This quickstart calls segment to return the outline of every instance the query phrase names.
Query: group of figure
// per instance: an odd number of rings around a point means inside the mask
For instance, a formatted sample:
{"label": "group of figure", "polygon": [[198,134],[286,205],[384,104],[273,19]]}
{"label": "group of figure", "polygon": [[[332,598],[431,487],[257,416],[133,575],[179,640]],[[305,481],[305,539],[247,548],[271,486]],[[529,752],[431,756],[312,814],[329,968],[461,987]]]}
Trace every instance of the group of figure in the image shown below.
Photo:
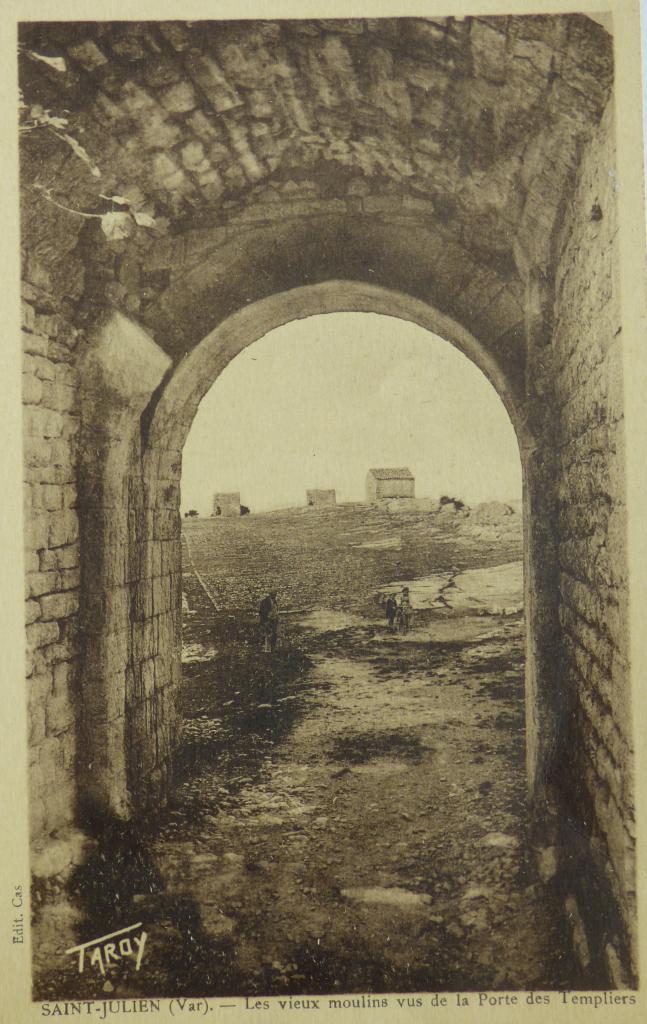
{"label": "group of figure", "polygon": [[410,597],[409,588],[404,586],[399,597],[395,594],[390,594],[387,598],[385,609],[387,622],[390,629],[405,634],[410,630],[412,621],[412,607]]}
{"label": "group of figure", "polygon": [[[272,590],[261,600],[259,608],[259,618],[263,641],[263,650],[268,653],[272,653],[277,649],[279,633],[279,611],[277,590]],[[385,607],[387,623],[390,629],[405,634],[409,632],[412,622],[412,609],[409,588],[404,586],[399,596],[391,593],[387,598]]]}

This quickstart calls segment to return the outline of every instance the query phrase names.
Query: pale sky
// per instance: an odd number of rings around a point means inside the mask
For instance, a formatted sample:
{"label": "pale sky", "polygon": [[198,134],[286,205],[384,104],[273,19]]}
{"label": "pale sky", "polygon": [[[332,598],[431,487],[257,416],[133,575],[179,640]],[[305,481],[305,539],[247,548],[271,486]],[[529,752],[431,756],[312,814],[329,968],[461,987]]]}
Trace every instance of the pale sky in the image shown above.
{"label": "pale sky", "polygon": [[338,501],[363,500],[365,476],[370,467],[408,466],[416,477],[416,497],[456,496],[470,504],[493,499],[508,501],[521,497],[521,466],[515,433],[500,398],[479,369],[448,343],[415,324],[376,314],[335,313],[292,322],[267,334],[232,360],[203,399],[186,442],[183,459],[182,510],[194,508],[204,515],[211,512],[214,491],[240,491],[242,501],[252,512],[306,504],[306,488],[336,488]]}

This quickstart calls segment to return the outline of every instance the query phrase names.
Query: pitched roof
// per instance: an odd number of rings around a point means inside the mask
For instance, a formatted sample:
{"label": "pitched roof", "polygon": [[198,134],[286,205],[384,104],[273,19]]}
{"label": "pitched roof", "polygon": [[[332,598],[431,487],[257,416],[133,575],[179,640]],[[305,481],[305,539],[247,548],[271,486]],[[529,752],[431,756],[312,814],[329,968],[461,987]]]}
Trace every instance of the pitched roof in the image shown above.
{"label": "pitched roof", "polygon": [[409,469],[405,467],[399,468],[373,468],[368,471],[370,475],[379,480],[386,480],[405,479],[412,480],[414,479],[413,475]]}

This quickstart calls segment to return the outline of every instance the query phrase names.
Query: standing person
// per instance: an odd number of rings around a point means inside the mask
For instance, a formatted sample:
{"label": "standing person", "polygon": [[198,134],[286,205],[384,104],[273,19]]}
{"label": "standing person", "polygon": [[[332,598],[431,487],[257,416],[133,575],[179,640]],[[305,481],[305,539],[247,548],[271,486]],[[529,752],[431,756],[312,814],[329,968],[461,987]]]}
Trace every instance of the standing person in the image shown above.
{"label": "standing person", "polygon": [[400,626],[402,633],[407,634],[410,628],[412,617],[412,608],[410,600],[409,591],[409,587],[404,587],[402,593],[399,606],[400,618]]}
{"label": "standing person", "polygon": [[396,615],[397,603],[395,595],[389,594],[386,601],[386,605],[385,609],[387,622],[390,629],[393,629]]}
{"label": "standing person", "polygon": [[266,597],[263,598],[260,604],[259,613],[260,622],[263,633],[264,643],[263,648],[265,652],[275,652],[278,642],[278,632],[279,616],[277,594],[277,590],[271,590]]}

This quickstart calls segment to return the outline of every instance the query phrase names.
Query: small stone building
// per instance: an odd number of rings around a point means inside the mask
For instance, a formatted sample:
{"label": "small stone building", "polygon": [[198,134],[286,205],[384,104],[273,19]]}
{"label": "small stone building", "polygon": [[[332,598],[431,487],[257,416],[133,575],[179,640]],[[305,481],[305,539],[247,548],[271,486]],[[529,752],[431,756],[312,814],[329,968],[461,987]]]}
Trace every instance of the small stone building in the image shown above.
{"label": "small stone building", "polygon": [[240,516],[241,512],[240,492],[223,492],[214,494],[212,513],[213,517],[222,515],[227,517]]}
{"label": "small stone building", "polygon": [[336,505],[336,491],[333,489],[308,489],[306,492],[307,505],[311,507],[323,507]]}
{"label": "small stone building", "polygon": [[405,467],[400,468],[374,468],[369,470],[366,480],[366,498],[369,503],[377,500],[391,498],[415,498],[415,478],[409,469]]}

